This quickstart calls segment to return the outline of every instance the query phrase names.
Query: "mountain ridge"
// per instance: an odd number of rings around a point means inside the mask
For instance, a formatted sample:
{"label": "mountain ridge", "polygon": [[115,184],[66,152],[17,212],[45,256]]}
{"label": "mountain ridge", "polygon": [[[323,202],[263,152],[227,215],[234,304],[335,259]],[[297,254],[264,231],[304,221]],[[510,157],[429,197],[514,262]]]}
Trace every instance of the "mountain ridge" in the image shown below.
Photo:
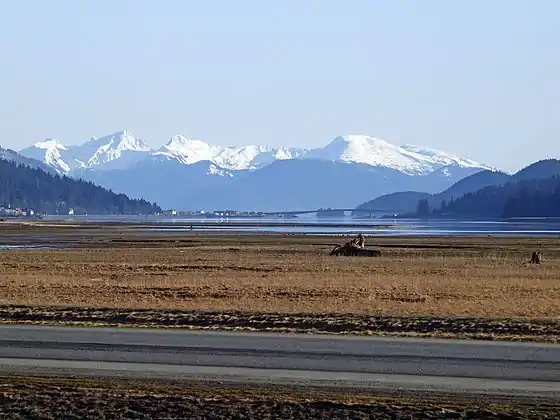
{"label": "mountain ridge", "polygon": [[153,149],[126,129],[98,138],[92,138],[80,145],[67,146],[55,139],[46,139],[20,150],[20,154],[42,161],[62,173],[69,174],[76,170],[85,168],[103,170],[119,168],[125,169],[145,159],[174,160],[187,165],[206,160],[225,170],[235,171],[244,170],[257,170],[278,160],[299,159],[312,159],[366,164],[391,168],[410,174],[419,175],[428,173],[447,165],[453,165],[493,170],[497,168],[439,150],[411,145],[396,146],[384,140],[364,135],[355,134],[336,137],[323,147],[314,148],[272,147],[263,145],[227,146],[218,146],[182,135],[174,135],[158,149]]}
{"label": "mountain ridge", "polygon": [[254,211],[285,211],[286,207],[292,210],[327,208],[353,208],[363,201],[367,196],[384,194],[410,186],[424,189],[428,192],[434,193],[446,188],[457,179],[461,179],[476,172],[476,168],[443,168],[449,175],[437,171],[421,176],[414,176],[390,168],[376,167],[361,163],[347,163],[319,160],[306,161],[301,158],[274,162],[258,171],[245,171],[242,176],[238,176],[208,188],[201,187],[192,189],[182,194],[182,200],[176,204],[182,208],[197,209],[224,209]]}
{"label": "mountain ridge", "polygon": [[341,207],[349,208],[357,205],[369,197],[393,192],[404,187],[413,187],[429,193],[434,193],[451,185],[461,178],[482,170],[498,170],[493,167],[443,151],[412,145],[397,146],[378,138],[357,134],[336,137],[323,147],[311,149],[256,145],[228,147],[214,145],[181,135],[172,136],[167,143],[157,149],[152,149],[126,129],[106,136],[92,139],[79,146],[66,146],[59,141],[51,139],[22,150],[20,154],[42,159],[62,174],[87,180],[134,197],[155,201],[164,207],[185,210],[224,208],[236,210],[255,210],[282,211],[286,206]]}

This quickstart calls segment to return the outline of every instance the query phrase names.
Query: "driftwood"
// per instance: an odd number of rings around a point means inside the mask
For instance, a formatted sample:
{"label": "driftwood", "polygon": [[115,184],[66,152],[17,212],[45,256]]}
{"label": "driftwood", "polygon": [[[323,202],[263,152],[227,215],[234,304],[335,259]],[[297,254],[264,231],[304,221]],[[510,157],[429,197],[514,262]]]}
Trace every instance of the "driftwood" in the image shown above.
{"label": "driftwood", "polygon": [[353,246],[347,246],[347,244],[343,245],[338,245],[331,251],[330,255],[333,256],[333,255],[338,256],[340,255],[345,256],[367,256],[372,257],[381,255],[380,250],[366,249]]}
{"label": "driftwood", "polygon": [[542,261],[542,255],[540,251],[535,251],[534,253],[533,251],[531,258],[529,262],[531,264],[540,264]]}
{"label": "driftwood", "polygon": [[379,256],[381,255],[381,252],[379,250],[369,249],[365,249],[359,248],[361,249],[356,249],[354,252],[354,256],[366,256],[370,257]]}
{"label": "driftwood", "polygon": [[382,253],[377,250],[365,249],[365,239],[361,233],[350,241],[343,244],[335,246],[330,253],[331,256],[335,255],[352,256],[378,256]]}
{"label": "driftwood", "polygon": [[350,243],[354,245],[359,248],[364,248],[365,246],[365,239],[361,233],[355,237]]}

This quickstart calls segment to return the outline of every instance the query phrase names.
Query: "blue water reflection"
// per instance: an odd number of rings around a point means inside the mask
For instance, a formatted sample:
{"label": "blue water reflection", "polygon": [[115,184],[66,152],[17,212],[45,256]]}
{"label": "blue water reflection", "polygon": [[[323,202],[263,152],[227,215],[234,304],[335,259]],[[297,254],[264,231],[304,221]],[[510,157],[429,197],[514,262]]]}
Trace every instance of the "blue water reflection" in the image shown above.
{"label": "blue water reflection", "polygon": [[[47,216],[45,220],[72,220],[84,222],[120,222],[131,223],[148,221],[157,225],[141,229],[175,232],[192,230],[196,232],[263,233],[285,233],[317,235],[324,234],[354,234],[360,232],[370,235],[389,235],[394,236],[413,235],[436,236],[508,235],[555,236],[560,234],[560,218],[539,218],[487,220],[447,220],[393,219],[360,219],[347,217],[330,219],[311,217],[303,217],[291,219],[271,218],[231,218],[227,219],[150,217],[142,216],[75,216],[71,218],[67,216]],[[178,222],[182,225],[172,225]]]}

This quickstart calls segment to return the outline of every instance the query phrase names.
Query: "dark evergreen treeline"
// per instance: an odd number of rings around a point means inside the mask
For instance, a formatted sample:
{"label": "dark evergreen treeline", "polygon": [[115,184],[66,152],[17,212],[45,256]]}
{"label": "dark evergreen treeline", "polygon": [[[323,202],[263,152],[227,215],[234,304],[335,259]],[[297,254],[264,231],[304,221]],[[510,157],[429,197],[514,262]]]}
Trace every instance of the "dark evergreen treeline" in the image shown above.
{"label": "dark evergreen treeline", "polygon": [[49,174],[39,169],[35,169],[28,166],[0,159],[0,204],[8,204],[13,207],[30,208],[37,212],[53,214],[59,213],[67,215],[70,208],[74,209],[75,214],[148,214],[162,211],[158,205],[142,199],[132,199],[123,194],[118,194],[87,181],[56,175]]}
{"label": "dark evergreen treeline", "polygon": [[[428,197],[417,201],[416,212],[408,216],[433,217],[439,217],[443,216],[467,218],[536,217],[560,217],[560,159],[545,159],[527,166],[510,177],[508,182],[503,182],[504,174],[500,175],[495,179],[496,184],[486,186],[462,195],[443,200],[439,206],[433,206]],[[481,173],[485,178],[487,174]]]}
{"label": "dark evergreen treeline", "polygon": [[560,175],[555,175],[549,178],[539,179],[531,179],[508,183],[502,186],[489,186],[472,193],[467,194],[460,198],[442,204],[441,208],[432,210],[426,207],[426,203],[421,202],[418,207],[419,215],[427,215],[431,213],[435,215],[445,215],[461,217],[486,217],[490,218],[511,217],[560,217]]}
{"label": "dark evergreen treeline", "polygon": [[[466,177],[460,180],[442,192],[435,194],[413,191],[406,191],[393,193],[381,196],[360,205],[356,209],[355,214],[360,214],[359,210],[378,209],[406,215],[420,211],[424,215],[428,215],[426,208],[437,209],[446,201],[448,202],[454,198],[460,197],[468,193],[473,192],[490,185],[502,185],[512,180],[510,175],[499,171],[483,170],[472,175]],[[422,201],[421,208],[418,208],[418,203]]]}
{"label": "dark evergreen treeline", "polygon": [[560,216],[560,176],[557,175],[548,179],[538,180],[529,180],[520,183],[513,193],[509,195],[508,199],[505,204],[503,212],[503,217],[551,217]]}

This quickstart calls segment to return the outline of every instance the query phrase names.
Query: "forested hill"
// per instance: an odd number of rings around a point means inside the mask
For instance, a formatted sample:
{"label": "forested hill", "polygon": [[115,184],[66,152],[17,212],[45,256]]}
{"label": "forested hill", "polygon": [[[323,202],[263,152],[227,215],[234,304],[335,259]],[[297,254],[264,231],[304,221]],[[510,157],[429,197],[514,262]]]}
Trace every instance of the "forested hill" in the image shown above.
{"label": "forested hill", "polygon": [[502,186],[490,186],[469,194],[449,203],[444,204],[441,209],[434,211],[434,215],[449,215],[461,217],[488,217],[492,218],[509,217],[560,217],[560,174],[548,178],[532,179],[508,183]]}
{"label": "forested hill", "polygon": [[12,207],[29,208],[37,212],[53,214],[59,213],[68,214],[69,209],[74,209],[74,214],[148,214],[162,211],[158,205],[142,199],[132,199],[123,194],[117,194],[92,183],[63,176],[49,174],[40,169],[0,159],[0,205],[11,205]]}
{"label": "forested hill", "polygon": [[377,209],[386,210],[407,214],[416,212],[420,201],[427,201],[428,205],[430,209],[436,209],[440,207],[443,202],[460,197],[470,192],[474,192],[487,186],[494,185],[503,185],[510,179],[510,175],[503,172],[497,171],[483,170],[460,180],[442,192],[435,194],[431,194],[424,192],[410,191],[406,191],[383,195],[360,205],[356,209],[356,213],[359,214],[359,210]]}

